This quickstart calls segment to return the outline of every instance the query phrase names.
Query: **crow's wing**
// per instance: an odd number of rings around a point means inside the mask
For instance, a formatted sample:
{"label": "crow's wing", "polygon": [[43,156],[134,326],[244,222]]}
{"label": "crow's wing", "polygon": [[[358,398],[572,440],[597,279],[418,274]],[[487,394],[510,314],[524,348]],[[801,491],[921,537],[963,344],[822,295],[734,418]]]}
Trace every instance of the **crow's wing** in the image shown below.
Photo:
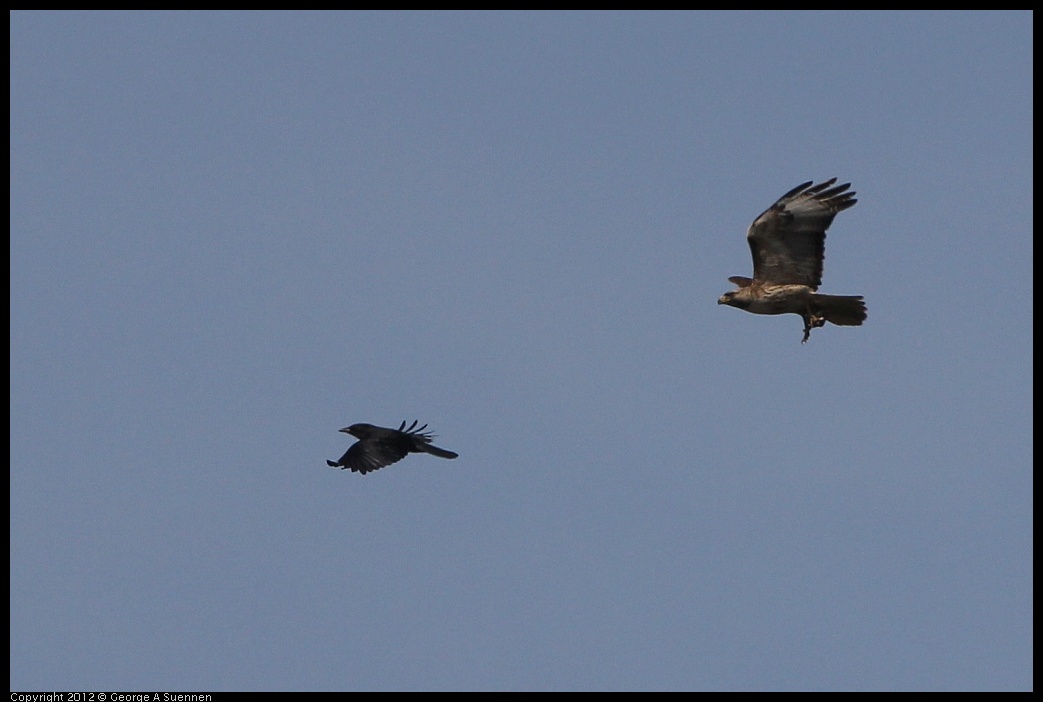
{"label": "crow's wing", "polygon": [[392,437],[381,437],[361,440],[351,446],[341,459],[342,467],[364,474],[392,464],[404,458],[408,452],[408,442]]}

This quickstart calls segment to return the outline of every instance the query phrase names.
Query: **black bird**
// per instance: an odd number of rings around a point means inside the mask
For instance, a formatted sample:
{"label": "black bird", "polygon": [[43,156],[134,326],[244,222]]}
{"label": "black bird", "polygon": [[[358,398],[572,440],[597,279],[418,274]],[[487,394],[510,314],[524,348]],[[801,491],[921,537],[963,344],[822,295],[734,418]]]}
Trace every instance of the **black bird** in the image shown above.
{"label": "black bird", "polygon": [[407,429],[404,420],[398,429],[385,428],[363,423],[358,423],[338,430],[356,437],[360,440],[352,445],[337,462],[327,460],[327,465],[364,474],[392,464],[402,459],[409,453],[428,453],[442,458],[451,459],[457,458],[459,454],[432,445],[431,441],[434,435],[425,431],[427,424],[415,429],[418,421],[414,421]]}

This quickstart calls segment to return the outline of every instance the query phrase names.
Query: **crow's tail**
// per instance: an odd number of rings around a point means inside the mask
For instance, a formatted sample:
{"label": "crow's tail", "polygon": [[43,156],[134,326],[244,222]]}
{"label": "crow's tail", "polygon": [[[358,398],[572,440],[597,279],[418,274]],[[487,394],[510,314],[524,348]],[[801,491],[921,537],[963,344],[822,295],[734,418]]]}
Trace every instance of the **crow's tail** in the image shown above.
{"label": "crow's tail", "polygon": [[454,459],[458,457],[457,453],[440,448],[430,444],[423,444],[421,447],[422,450],[435,456],[447,459]]}

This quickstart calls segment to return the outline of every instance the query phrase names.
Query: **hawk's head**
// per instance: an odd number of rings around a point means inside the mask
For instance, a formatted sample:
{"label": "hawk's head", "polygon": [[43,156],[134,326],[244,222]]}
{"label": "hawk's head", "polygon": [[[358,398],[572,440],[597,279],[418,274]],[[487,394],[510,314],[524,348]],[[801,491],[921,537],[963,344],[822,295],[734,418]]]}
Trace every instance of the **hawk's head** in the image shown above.
{"label": "hawk's head", "polygon": [[747,296],[742,288],[738,290],[730,291],[723,294],[718,300],[718,305],[723,304],[743,309],[749,308],[750,302]]}

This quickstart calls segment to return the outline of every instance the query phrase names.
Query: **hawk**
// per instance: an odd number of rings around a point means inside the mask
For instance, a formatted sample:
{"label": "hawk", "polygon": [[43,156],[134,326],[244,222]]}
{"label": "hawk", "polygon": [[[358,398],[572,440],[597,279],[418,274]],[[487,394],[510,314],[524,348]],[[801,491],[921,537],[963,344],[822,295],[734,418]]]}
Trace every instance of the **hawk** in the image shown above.
{"label": "hawk", "polygon": [[787,193],[753,221],[746,234],[753,258],[753,278],[734,276],[728,279],[739,288],[725,293],[717,301],[756,314],[774,315],[792,313],[800,315],[805,322],[802,343],[806,343],[813,328],[821,327],[827,322],[843,326],[860,326],[868,315],[862,297],[817,294],[823,271],[825,234],[837,213],[856,205],[855,192],[848,190],[850,183],[833,187],[836,177],[817,185],[811,181],[803,183]]}
{"label": "hawk", "polygon": [[409,453],[428,453],[442,458],[451,459],[457,458],[458,454],[435,446],[430,443],[434,435],[425,431],[427,424],[416,429],[418,421],[414,421],[407,429],[404,420],[398,429],[385,428],[363,423],[354,424],[338,431],[355,436],[359,441],[352,445],[337,462],[326,460],[329,467],[338,467],[363,474],[392,464],[402,459]]}

